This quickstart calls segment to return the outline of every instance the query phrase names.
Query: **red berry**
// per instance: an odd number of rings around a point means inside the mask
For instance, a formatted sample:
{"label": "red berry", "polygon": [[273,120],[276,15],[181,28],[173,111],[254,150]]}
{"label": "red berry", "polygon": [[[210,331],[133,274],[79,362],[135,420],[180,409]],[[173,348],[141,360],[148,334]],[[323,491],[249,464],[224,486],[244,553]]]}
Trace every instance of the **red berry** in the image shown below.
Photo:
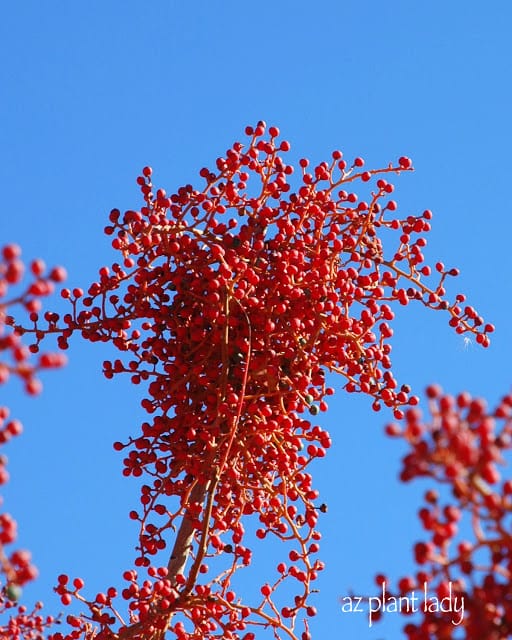
{"label": "red berry", "polygon": [[21,256],[21,248],[16,244],[12,243],[7,245],[3,247],[2,251],[2,255],[4,259],[8,262],[15,260]]}

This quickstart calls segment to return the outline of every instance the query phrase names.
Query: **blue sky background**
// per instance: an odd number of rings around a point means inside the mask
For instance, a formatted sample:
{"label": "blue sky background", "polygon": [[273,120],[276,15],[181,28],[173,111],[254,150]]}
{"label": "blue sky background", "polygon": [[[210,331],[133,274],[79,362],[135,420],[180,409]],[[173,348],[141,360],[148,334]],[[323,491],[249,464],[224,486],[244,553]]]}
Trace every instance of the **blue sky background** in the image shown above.
{"label": "blue sky background", "polygon": [[[30,0],[3,4],[0,25],[0,189],[0,243],[20,242],[26,258],[38,257],[67,267],[71,286],[91,283],[99,267],[116,259],[102,231],[111,207],[138,208],[140,201],[134,178],[145,164],[153,165],[156,183],[171,193],[183,183],[198,181],[197,172],[242,137],[244,127],[261,119],[278,126],[292,145],[292,156],[320,161],[340,147],[349,158],[361,154],[373,168],[405,155],[412,156],[416,172],[398,178],[396,196],[402,212],[435,211],[426,257],[462,268],[452,292],[463,291],[497,330],[489,350],[465,343],[448,328],[446,316],[409,307],[395,325],[394,359],[396,376],[419,392],[430,382],[440,382],[450,393],[465,389],[494,401],[509,390],[512,332],[510,322],[511,265],[510,242],[512,229],[509,180],[511,173],[511,4],[506,0],[491,2],[384,2],[278,0],[177,2],[172,0],[63,2]],[[19,544],[32,550],[41,577],[25,591],[27,603],[41,598],[53,612],[61,608],[50,589],[61,571],[85,577],[92,594],[114,583],[131,561],[135,529],[126,516],[139,500],[135,484],[121,477],[121,455],[114,453],[110,443],[135,431],[142,416],[138,393],[126,380],[107,381],[99,374],[108,349],[73,341],[68,368],[44,377],[45,391],[39,399],[26,399],[17,381],[0,389],[0,398],[25,425],[25,434],[6,448],[12,480],[6,489],[6,508],[19,520]],[[411,548],[419,533],[416,516],[421,488],[399,484],[396,479],[403,448],[382,434],[388,415],[371,413],[369,399],[339,393],[322,421],[335,440],[329,456],[316,466],[316,482],[330,508],[320,524],[324,537],[321,556],[329,565],[319,584],[318,617],[311,623],[315,638],[397,638],[404,620],[396,614],[370,629],[363,614],[341,614],[338,600],[352,589],[356,594],[370,591],[374,574],[381,570],[396,578],[412,569]],[[244,578],[247,589],[266,580],[264,563]]]}

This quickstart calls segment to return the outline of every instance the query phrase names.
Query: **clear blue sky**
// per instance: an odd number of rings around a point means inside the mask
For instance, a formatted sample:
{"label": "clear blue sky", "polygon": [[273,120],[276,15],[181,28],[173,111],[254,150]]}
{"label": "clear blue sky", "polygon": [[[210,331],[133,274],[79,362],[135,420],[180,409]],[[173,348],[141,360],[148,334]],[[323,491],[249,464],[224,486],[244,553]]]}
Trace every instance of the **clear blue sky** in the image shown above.
{"label": "clear blue sky", "polygon": [[[308,156],[319,162],[339,147],[349,156],[363,155],[371,166],[383,165],[403,154],[413,157],[416,172],[398,179],[396,197],[403,212],[434,211],[433,230],[425,255],[462,268],[454,293],[462,289],[497,330],[487,352],[451,333],[445,317],[417,308],[401,315],[395,331],[394,361],[397,376],[419,391],[434,380],[453,393],[465,389],[493,400],[509,391],[512,332],[510,320],[512,218],[508,184],[511,173],[511,3],[507,0],[492,2],[382,2],[285,0],[182,2],[172,0],[68,2],[28,0],[3,4],[0,28],[0,185],[1,191],[0,242],[17,241],[26,255],[66,266],[72,286],[90,283],[100,267],[115,259],[102,230],[111,207],[135,208],[140,204],[135,179],[144,164],[153,165],[156,183],[169,191],[197,179],[197,172],[242,136],[244,126],[262,119],[277,125],[292,144],[293,157]],[[138,500],[136,486],[121,477],[121,458],[111,450],[112,441],[135,431],[142,415],[137,394],[126,381],[106,382],[99,373],[107,350],[74,341],[67,369],[44,377],[45,393],[38,399],[25,399],[17,382],[0,389],[0,404],[8,404],[25,425],[25,434],[7,447],[11,480],[6,490],[6,507],[19,521],[20,545],[31,549],[42,576],[24,592],[28,602],[40,598],[54,611],[60,607],[50,590],[61,570],[87,579],[91,594],[115,583],[131,559],[135,531],[126,515]],[[368,593],[375,572],[384,571],[394,578],[412,569],[411,547],[419,532],[416,516],[421,489],[396,482],[402,446],[382,436],[386,415],[371,413],[369,400],[339,393],[323,421],[335,440],[330,455],[316,467],[316,482],[330,508],[321,525],[324,535],[322,555],[328,565],[315,603],[320,612],[312,627],[316,638],[398,638],[403,619],[396,615],[369,630],[364,616],[341,614],[338,599],[350,591]],[[245,582],[264,581],[264,565]]]}

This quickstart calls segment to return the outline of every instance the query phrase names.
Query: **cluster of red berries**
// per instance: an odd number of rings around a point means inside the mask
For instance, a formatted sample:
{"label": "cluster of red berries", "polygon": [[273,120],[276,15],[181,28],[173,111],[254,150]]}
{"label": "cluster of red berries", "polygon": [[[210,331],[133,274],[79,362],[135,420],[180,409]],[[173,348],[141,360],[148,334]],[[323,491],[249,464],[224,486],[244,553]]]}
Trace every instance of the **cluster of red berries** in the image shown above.
{"label": "cluster of red berries", "polygon": [[6,615],[9,619],[6,625],[0,624],[0,637],[6,640],[42,640],[45,633],[60,620],[52,616],[42,615],[43,604],[38,601],[30,611],[26,606],[17,604],[19,596],[18,589],[11,585],[4,589],[6,594],[0,601],[0,615]]}
{"label": "cluster of red berries", "polygon": [[[491,330],[459,294],[452,303],[446,299],[445,280],[458,272],[439,263],[431,270],[423,256],[432,213],[399,218],[389,177],[413,169],[408,157],[379,170],[365,170],[361,157],[349,162],[336,150],[330,160],[312,168],[305,158],[299,162],[299,177],[284,159],[290,143],[278,140],[279,130],[262,122],[246,129],[248,144],[236,143],[216,163],[215,170],[201,169],[202,188],[186,185],[170,196],[153,186],[149,166],[137,180],[145,202],[139,210],[112,210],[106,232],[121,257],[113,265],[99,269],[99,278],[86,289],[63,289],[62,294],[72,307],[66,315],[31,310],[32,329],[16,326],[16,336],[31,331],[36,339],[30,350],[37,352],[44,337],[55,333],[60,349],[66,349],[72,333],[92,342],[109,342],[121,353],[118,359],[103,363],[106,378],[125,372],[147,391],[142,403],[149,417],[128,443],[115,442],[116,450],[125,450],[124,475],[143,478],[139,508],[129,515],[141,524],[135,566],[149,575],[140,582],[134,569],[126,573],[129,584],[119,595],[129,613],[123,617],[114,601],[118,593],[113,587],[89,602],[81,594],[82,583],[62,577],[56,589],[65,605],[78,598],[90,612],[70,621],[70,633],[53,635],[54,640],[163,638],[167,630],[179,640],[205,639],[254,640],[251,625],[273,629],[275,636],[296,639],[298,619],[305,618],[301,640],[310,640],[307,619],[317,612],[308,601],[323,563],[316,558],[321,536],[315,527],[324,508],[307,469],[312,460],[323,457],[332,442],[328,433],[305,417],[327,410],[326,398],[335,391],[326,385],[326,372],[340,373],[346,391],[369,394],[375,411],[388,406],[399,420],[418,400],[407,385],[397,383],[391,371],[392,304],[408,305],[412,301],[448,313],[450,325],[460,334],[470,332],[485,347]],[[234,573],[251,564],[252,552],[246,543],[245,523],[254,523],[257,539],[273,536],[289,549],[287,559],[260,589],[261,599],[249,607],[233,589]],[[352,189],[358,181],[368,189],[367,199],[361,199]],[[158,568],[156,561],[164,551],[168,566]]]}
{"label": "cluster of red berries", "polygon": [[419,511],[419,519],[430,538],[415,544],[414,554],[418,569],[416,575],[403,578],[398,582],[398,594],[403,595],[425,583],[441,597],[464,598],[464,617],[458,628],[453,625],[453,611],[424,612],[421,622],[407,624],[404,629],[409,640],[429,640],[433,638],[458,638],[463,628],[466,639],[477,640],[481,638],[501,640],[512,636],[512,480],[502,480],[498,467],[505,462],[504,453],[512,448],[512,394],[505,396],[494,410],[488,410],[485,402],[464,392],[455,397],[443,394],[437,384],[427,388],[431,417],[428,423],[424,422],[419,411],[411,409],[406,414],[403,426],[392,424],[387,429],[389,434],[403,437],[412,449],[404,458],[401,479],[405,481],[423,477],[430,478],[448,488],[451,502],[442,506],[437,490],[429,489],[425,494],[425,505]]}
{"label": "cluster of red berries", "polygon": [[[27,268],[21,259],[21,250],[18,245],[10,244],[3,247],[1,252],[0,273],[0,350],[2,357],[0,364],[0,384],[5,383],[11,375],[16,375],[24,381],[25,389],[28,394],[35,395],[41,391],[41,384],[36,375],[39,370],[64,366],[66,359],[62,353],[49,353],[41,354],[36,362],[31,362],[30,355],[39,351],[35,345],[28,347],[23,344],[21,337],[23,330],[14,331],[8,328],[14,324],[14,318],[6,313],[11,307],[20,306],[25,310],[31,321],[37,320],[41,305],[41,299],[53,293],[56,284],[65,281],[66,273],[62,267],[54,267],[48,274],[44,262],[39,259],[32,261],[29,267],[31,279],[21,291],[20,287]],[[51,327],[52,314],[47,312],[45,319]]]}
{"label": "cluster of red berries", "polygon": [[[65,271],[58,266],[48,273],[42,260],[34,260],[29,267],[31,279],[27,285],[21,288],[26,268],[21,259],[21,250],[16,244],[10,244],[3,247],[0,254],[0,372],[0,384],[6,383],[12,375],[23,380],[25,391],[32,396],[40,392],[41,384],[36,376],[40,370],[62,366],[67,358],[61,353],[54,354],[48,353],[40,354],[35,362],[31,356],[36,350],[25,345],[19,331],[13,331],[13,318],[7,314],[14,306],[22,307],[29,316],[41,309],[41,298],[51,294],[55,285],[65,279]],[[9,513],[3,512],[0,516],[0,573],[3,585],[0,595],[0,613],[7,613],[10,619],[7,625],[0,624],[0,635],[11,640],[35,640],[41,638],[44,630],[53,624],[54,618],[40,615],[41,606],[39,602],[31,613],[17,603],[21,595],[21,587],[37,576],[37,571],[31,560],[30,552],[22,550],[15,550],[9,554],[5,548],[17,540],[17,523]],[[18,419],[9,419],[8,407],[0,407],[0,446],[4,445],[14,437],[21,434],[22,426]],[[0,486],[9,480],[6,455],[0,454]]]}
{"label": "cluster of red berries", "polygon": [[[251,638],[246,628],[252,621],[292,633],[298,614],[315,615],[308,599],[323,563],[313,558],[318,550],[318,494],[306,469],[312,459],[324,456],[331,443],[328,433],[302,416],[327,410],[326,397],[335,391],[325,384],[325,372],[339,372],[345,379],[344,389],[370,394],[376,411],[384,404],[402,418],[404,406],[418,404],[407,385],[399,385],[391,373],[392,304],[417,301],[429,308],[449,311],[450,323],[458,333],[471,332],[486,346],[489,328],[470,307],[462,308],[462,295],[452,304],[445,299],[445,279],[458,273],[437,263],[435,282],[423,256],[432,213],[396,218],[397,202],[388,198],[395,188],[386,177],[413,168],[408,157],[380,170],[366,171],[361,157],[348,163],[337,150],[330,160],[310,169],[308,160],[300,160],[300,177],[292,192],[294,168],[282,158],[291,146],[285,141],[278,142],[279,131],[260,122],[255,129],[248,127],[249,144],[236,143],[216,163],[216,170],[201,169],[204,187],[183,186],[172,196],[153,188],[149,166],[138,179],[145,203],[139,211],[112,211],[106,231],[123,258],[99,271],[99,279],[86,290],[63,290],[73,309],[61,319],[54,313],[45,328],[34,314],[36,345],[48,333],[57,333],[61,349],[77,330],[86,340],[110,342],[121,352],[121,358],[103,365],[106,377],[128,372],[134,384],[146,383],[148,392],[142,404],[151,417],[127,444],[115,443],[116,450],[130,448],[124,462],[124,474],[149,479],[142,487],[139,509],[130,514],[141,525],[136,566],[152,568],[152,559],[167,548],[169,531],[178,530],[167,567],[165,596],[152,586],[125,590],[122,595],[129,601],[130,621],[122,634],[158,634],[165,627],[173,630],[177,638]],[[251,563],[251,551],[243,544],[248,516],[258,519],[257,538],[273,535],[290,545],[289,564],[279,563],[274,581],[261,586],[262,602],[249,608],[231,588],[234,571]],[[277,609],[273,599],[286,577],[298,585],[293,604]],[[110,613],[97,619],[103,638],[118,638]],[[366,201],[358,197],[351,186],[357,182],[374,185]],[[383,229],[396,232],[396,245],[387,251],[379,234]],[[224,562],[220,575],[208,567],[212,557]],[[90,609],[101,610],[101,603],[91,602]],[[65,604],[71,592],[61,593]],[[172,617],[180,611],[186,620]]]}

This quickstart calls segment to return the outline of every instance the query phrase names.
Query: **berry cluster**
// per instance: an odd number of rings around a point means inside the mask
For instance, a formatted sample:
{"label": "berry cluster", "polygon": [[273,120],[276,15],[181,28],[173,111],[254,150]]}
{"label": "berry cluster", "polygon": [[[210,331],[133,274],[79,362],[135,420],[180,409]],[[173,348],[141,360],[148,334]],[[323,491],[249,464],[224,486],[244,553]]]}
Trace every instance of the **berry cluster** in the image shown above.
{"label": "berry cluster", "polygon": [[[417,409],[407,410],[403,426],[392,424],[387,427],[388,434],[404,437],[412,450],[404,457],[401,478],[405,482],[420,477],[428,477],[449,488],[450,502],[442,506],[438,492],[430,488],[425,495],[425,505],[419,511],[419,518],[428,536],[428,540],[415,543],[414,554],[418,569],[415,575],[399,580],[397,591],[400,596],[427,582],[444,598],[452,584],[451,597],[464,598],[464,620],[460,626],[468,639],[475,640],[482,638],[500,640],[512,635],[512,480],[502,480],[499,468],[505,461],[504,452],[512,448],[512,394],[505,396],[494,410],[488,410],[483,400],[472,398],[466,391],[455,397],[443,394],[437,384],[427,388],[431,418],[426,424]],[[410,640],[450,639],[460,637],[450,612],[432,612],[426,611],[420,623],[408,623],[403,629]],[[469,518],[464,523],[463,515]]]}
{"label": "berry cluster", "polygon": [[[15,331],[9,328],[14,324],[14,318],[6,313],[10,308],[21,306],[28,315],[31,323],[38,319],[41,306],[41,299],[52,294],[57,283],[62,283],[66,277],[66,271],[61,267],[54,267],[48,274],[44,262],[39,259],[32,261],[29,266],[30,282],[20,289],[27,268],[21,259],[21,250],[18,245],[10,244],[3,247],[1,252],[0,273],[0,350],[2,357],[0,364],[0,384],[5,383],[12,374],[23,380],[26,392],[30,395],[37,395],[41,390],[41,384],[37,377],[37,372],[43,369],[62,367],[66,360],[62,353],[50,353],[40,354],[36,362],[31,362],[30,355],[39,351],[36,345],[24,346],[21,337],[24,332],[19,328]],[[43,316],[51,329],[55,314],[48,312]]]}
{"label": "berry cluster", "polygon": [[[2,247],[0,262],[0,384],[6,383],[11,376],[19,377],[23,382],[25,390],[30,396],[40,392],[41,384],[37,377],[38,371],[63,366],[66,359],[62,353],[41,353],[35,362],[30,356],[37,350],[23,344],[19,329],[16,333],[12,328],[13,318],[6,313],[14,307],[22,307],[30,318],[41,309],[41,298],[52,293],[56,283],[61,283],[67,274],[60,266],[47,273],[44,263],[40,260],[34,260],[29,267],[31,279],[27,285],[22,288],[25,266],[21,259],[21,249],[13,243]],[[6,547],[16,541],[17,535],[16,522],[9,513],[3,512],[0,516],[0,572],[2,588],[0,595],[0,614],[6,612],[10,618],[7,625],[0,624],[0,636],[15,640],[29,640],[41,638],[41,633],[55,621],[52,617],[43,618],[40,614],[41,605],[38,603],[33,611],[28,613],[26,607],[16,605],[21,595],[21,587],[37,576],[37,571],[31,561],[30,553],[23,550],[16,550],[8,554]],[[4,445],[14,437],[21,434],[22,426],[18,419],[9,419],[8,407],[0,407],[0,446]],[[4,485],[9,479],[6,456],[2,454],[0,458],[0,485]],[[47,315],[46,320],[51,322],[51,315]]]}
{"label": "berry cluster", "polygon": [[[130,584],[119,593],[129,612],[123,617],[114,601],[118,594],[113,586],[90,601],[81,596],[82,580],[59,579],[57,591],[65,605],[75,598],[87,605],[89,614],[72,620],[69,635],[55,634],[54,640],[94,637],[98,639],[162,638],[167,629],[179,640],[223,638],[253,640],[251,626],[272,628],[276,637],[298,638],[294,629],[300,616],[305,620],[301,640],[309,639],[307,619],[317,612],[308,600],[323,564],[317,557],[320,535],[315,527],[324,508],[307,469],[312,460],[323,457],[332,442],[328,433],[307,418],[327,409],[326,398],[335,391],[326,385],[326,372],[340,373],[345,391],[369,394],[375,411],[388,406],[399,420],[407,407],[419,403],[406,384],[399,385],[391,372],[392,305],[413,302],[449,313],[449,323],[459,334],[470,332],[485,347],[491,330],[459,294],[453,303],[446,299],[445,280],[458,270],[426,265],[423,253],[432,213],[399,217],[390,177],[413,168],[406,156],[380,170],[366,170],[361,157],[349,162],[336,150],[330,161],[311,168],[305,158],[299,162],[299,177],[284,159],[290,143],[278,140],[279,130],[262,122],[246,129],[248,144],[236,143],[216,163],[216,169],[201,169],[202,187],[184,186],[172,195],[153,187],[148,166],[137,180],[145,202],[140,210],[112,211],[105,231],[121,258],[109,267],[101,267],[98,279],[86,289],[63,289],[62,296],[72,304],[66,315],[32,313],[35,352],[45,335],[56,334],[60,349],[66,349],[72,333],[92,342],[109,342],[121,353],[118,359],[103,363],[106,378],[126,372],[134,383],[147,389],[142,405],[149,417],[128,443],[115,442],[115,449],[126,452],[123,474],[143,479],[139,507],[129,515],[141,525],[135,567],[124,575]],[[233,574],[251,563],[252,550],[247,546],[244,523],[256,522],[256,538],[275,537],[289,548],[287,562],[278,563],[274,577],[261,586],[261,599],[249,607],[233,589]],[[294,584],[294,599],[281,607],[281,584]],[[352,190],[358,182],[370,192],[364,200]],[[155,561],[166,549],[166,567]]]}

